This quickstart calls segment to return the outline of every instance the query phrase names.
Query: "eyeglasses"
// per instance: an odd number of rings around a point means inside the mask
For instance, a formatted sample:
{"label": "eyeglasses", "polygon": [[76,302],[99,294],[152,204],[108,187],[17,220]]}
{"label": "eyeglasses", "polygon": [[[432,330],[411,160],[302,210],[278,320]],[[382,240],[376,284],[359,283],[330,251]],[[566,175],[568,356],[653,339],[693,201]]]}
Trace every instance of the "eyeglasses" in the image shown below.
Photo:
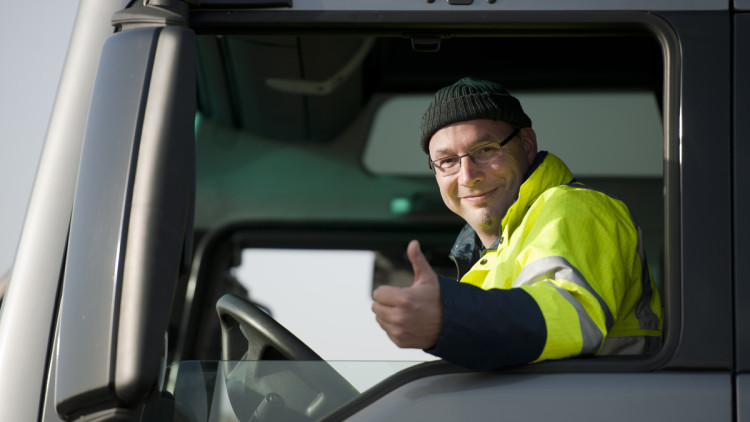
{"label": "eyeglasses", "polygon": [[458,173],[461,167],[461,162],[463,157],[469,156],[474,163],[482,165],[497,159],[503,155],[503,147],[519,133],[520,128],[515,128],[511,134],[502,141],[495,141],[475,147],[465,154],[461,155],[453,155],[437,159],[433,161],[428,159],[428,164],[433,173],[443,176],[449,176]]}

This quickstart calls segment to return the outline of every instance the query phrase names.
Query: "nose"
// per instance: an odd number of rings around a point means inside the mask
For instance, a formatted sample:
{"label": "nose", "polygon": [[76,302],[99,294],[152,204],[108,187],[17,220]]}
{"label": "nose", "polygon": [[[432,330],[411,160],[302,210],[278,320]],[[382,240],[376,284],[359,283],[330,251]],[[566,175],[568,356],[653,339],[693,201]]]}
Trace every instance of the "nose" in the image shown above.
{"label": "nose", "polygon": [[466,155],[461,157],[459,173],[459,184],[470,187],[482,180],[483,176],[483,172],[480,166],[475,163],[470,155]]}

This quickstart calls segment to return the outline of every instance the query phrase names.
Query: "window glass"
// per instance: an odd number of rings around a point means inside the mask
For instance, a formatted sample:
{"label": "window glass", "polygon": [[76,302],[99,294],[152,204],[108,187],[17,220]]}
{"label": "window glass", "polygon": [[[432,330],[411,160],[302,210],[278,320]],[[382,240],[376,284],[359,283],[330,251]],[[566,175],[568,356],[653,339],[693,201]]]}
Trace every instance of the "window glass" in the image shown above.
{"label": "window glass", "polygon": [[[350,401],[375,384],[369,381],[362,382],[363,375],[382,380],[399,368],[403,368],[411,364],[406,362],[341,362],[251,361],[183,361],[168,367],[168,380],[164,389],[169,395],[148,403],[142,421],[164,421],[160,408],[173,409],[175,420],[204,421],[253,421],[258,420],[283,421],[318,420]],[[324,378],[319,374],[328,374]]]}

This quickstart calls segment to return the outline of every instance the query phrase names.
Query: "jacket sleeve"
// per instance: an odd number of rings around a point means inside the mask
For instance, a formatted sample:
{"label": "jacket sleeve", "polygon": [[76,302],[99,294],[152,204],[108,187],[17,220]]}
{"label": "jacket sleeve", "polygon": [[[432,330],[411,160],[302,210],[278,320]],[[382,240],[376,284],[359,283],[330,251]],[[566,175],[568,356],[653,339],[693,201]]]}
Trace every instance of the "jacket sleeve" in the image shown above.
{"label": "jacket sleeve", "polygon": [[473,370],[489,370],[501,367],[531,362],[539,357],[545,345],[546,333],[545,321],[539,307],[532,297],[522,289],[503,290],[499,289],[483,290],[475,286],[440,277],[440,284],[443,316],[443,326],[437,345],[425,351],[452,363]]}
{"label": "jacket sleeve", "polygon": [[[520,244],[515,264],[520,270],[513,283],[513,287],[522,289],[533,298],[541,310],[548,331],[544,349],[537,360],[556,359],[598,353],[617,319],[633,313],[633,308],[645,291],[641,286],[650,286],[651,279],[644,261],[640,261],[637,251],[641,248],[634,223],[625,205],[599,192],[581,187],[561,186],[544,194],[527,213],[526,224],[517,229]],[[637,321],[631,330],[639,328]],[[649,302],[648,297],[644,297],[645,303]]]}

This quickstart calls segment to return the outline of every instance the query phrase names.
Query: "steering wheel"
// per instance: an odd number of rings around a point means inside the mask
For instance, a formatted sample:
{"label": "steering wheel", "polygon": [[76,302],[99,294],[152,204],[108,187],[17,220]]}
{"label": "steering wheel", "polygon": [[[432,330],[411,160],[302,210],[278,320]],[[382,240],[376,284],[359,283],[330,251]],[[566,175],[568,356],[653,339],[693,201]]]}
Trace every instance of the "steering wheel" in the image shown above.
{"label": "steering wheel", "polygon": [[287,421],[317,419],[344,404],[359,394],[355,388],[316,353],[269,315],[247,300],[227,293],[218,300],[216,307],[220,319],[222,334],[222,356],[227,393],[238,420],[249,420],[251,416],[259,420],[283,420]]}

